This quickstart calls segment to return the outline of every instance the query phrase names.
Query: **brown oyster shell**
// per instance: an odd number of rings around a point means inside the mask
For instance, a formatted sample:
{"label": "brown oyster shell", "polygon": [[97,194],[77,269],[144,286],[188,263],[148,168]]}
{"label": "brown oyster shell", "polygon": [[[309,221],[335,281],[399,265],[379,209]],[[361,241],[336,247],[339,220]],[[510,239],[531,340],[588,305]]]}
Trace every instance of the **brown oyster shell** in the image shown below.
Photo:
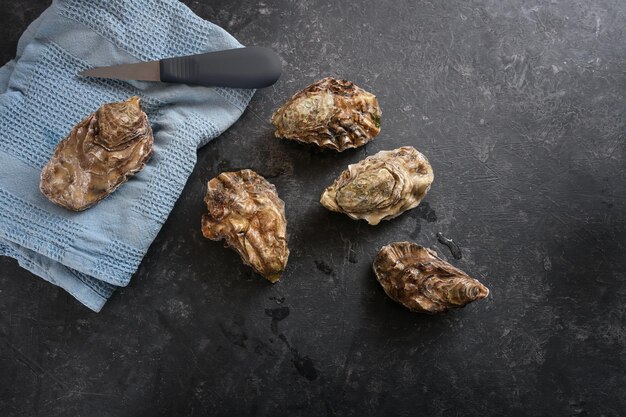
{"label": "brown oyster shell", "polygon": [[404,212],[417,206],[429,190],[434,178],[432,167],[425,156],[412,147],[407,146],[389,151],[382,151],[355,164],[349,165],[347,170],[343,171],[331,186],[327,187],[320,199],[321,204],[332,211],[344,213],[353,219],[363,219],[372,225],[376,225],[382,220],[388,220],[396,217]]}
{"label": "brown oyster shell", "polygon": [[277,196],[276,187],[252,170],[245,169],[237,172],[224,172],[209,181],[205,200],[208,210],[202,220],[202,232],[205,237],[212,240],[225,240],[226,244],[238,252],[244,262],[272,283],[278,281],[286,266],[289,254],[286,238],[286,221],[283,201]]}
{"label": "brown oyster shell", "polygon": [[489,295],[489,289],[475,279],[438,257],[435,251],[409,242],[396,242],[381,248],[373,263],[373,268],[379,282],[388,296],[395,301],[403,305],[412,311],[431,314],[441,313],[453,308],[460,308],[471,302],[485,298]]}
{"label": "brown oyster shell", "polygon": [[58,144],[51,159],[42,170],[40,182],[40,191],[51,201],[72,211],[81,211],[87,209],[113,192],[131,176],[142,169],[151,156],[153,141],[152,131],[146,114],[141,110],[139,98],[135,96],[124,102],[105,104],[74,127],[68,136]]}
{"label": "brown oyster shell", "polygon": [[360,147],[374,138],[380,131],[381,110],[374,95],[358,87],[351,82],[327,77],[313,84],[296,94],[273,114],[271,121],[276,128],[274,136],[298,141],[304,143],[311,143],[323,148],[329,148],[340,152],[346,149]]}

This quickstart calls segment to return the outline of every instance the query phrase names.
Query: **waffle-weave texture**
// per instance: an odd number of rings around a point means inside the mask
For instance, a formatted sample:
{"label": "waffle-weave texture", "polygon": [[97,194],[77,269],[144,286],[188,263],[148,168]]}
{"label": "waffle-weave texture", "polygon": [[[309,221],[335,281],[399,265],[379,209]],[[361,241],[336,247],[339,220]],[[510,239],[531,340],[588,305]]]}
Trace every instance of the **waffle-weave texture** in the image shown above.
{"label": "waffle-weave texture", "polygon": [[[0,69],[0,255],[13,257],[25,268],[48,281],[63,288],[92,310],[99,311],[117,287],[127,285],[179,196],[195,164],[197,148],[218,136],[241,116],[255,91],[77,77],[77,73],[90,67],[129,63],[241,47],[240,43],[221,28],[196,16],[189,8],[175,0],[57,0],[28,28],[19,40],[16,58]],[[154,144],[153,155],[145,168],[103,201],[81,213],[70,212],[49,202],[39,191],[39,174],[58,144],[77,123],[104,103],[125,100],[133,95],[139,96],[153,128]]]}

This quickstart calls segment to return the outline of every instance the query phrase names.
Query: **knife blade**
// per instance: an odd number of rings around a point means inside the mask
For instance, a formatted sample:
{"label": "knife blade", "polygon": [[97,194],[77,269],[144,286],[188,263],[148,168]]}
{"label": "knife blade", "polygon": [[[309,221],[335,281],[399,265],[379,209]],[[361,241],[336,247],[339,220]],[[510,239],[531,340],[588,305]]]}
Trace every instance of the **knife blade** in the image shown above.
{"label": "knife blade", "polygon": [[241,88],[262,88],[267,87],[275,83],[281,75],[282,69],[280,58],[270,49],[262,47],[246,47],[207,53],[162,59],[155,61],[97,67],[80,72],[79,76],[107,78],[127,80],[157,81],[171,83],[181,83],[193,85]]}

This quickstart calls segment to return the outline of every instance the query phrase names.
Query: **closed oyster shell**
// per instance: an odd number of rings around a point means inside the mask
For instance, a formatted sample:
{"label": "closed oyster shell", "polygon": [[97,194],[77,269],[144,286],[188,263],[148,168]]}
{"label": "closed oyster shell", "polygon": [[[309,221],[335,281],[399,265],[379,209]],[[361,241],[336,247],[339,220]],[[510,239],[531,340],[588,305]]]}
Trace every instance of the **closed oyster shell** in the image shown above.
{"label": "closed oyster shell", "polygon": [[226,244],[238,252],[244,262],[272,283],[278,281],[287,264],[289,252],[286,240],[286,220],[284,210],[284,203],[278,196],[275,187],[254,171],[247,169],[236,172],[224,172],[209,181],[205,200],[208,210],[202,220],[202,232],[205,237],[212,240],[225,240]]}
{"label": "closed oyster shell", "polygon": [[141,170],[152,154],[153,136],[147,115],[141,110],[139,98],[135,96],[124,102],[105,104],[74,127],[68,136],[58,144],[51,159],[42,170],[40,182],[40,190],[49,200],[70,210],[77,211],[85,210],[113,192],[131,176]]}
{"label": "closed oyster shell", "polygon": [[346,149],[360,147],[374,138],[380,131],[380,123],[381,113],[376,96],[358,87],[351,82],[327,77],[313,84],[296,94],[273,114],[271,121],[276,128],[274,136],[298,141],[304,143],[311,143],[323,148],[329,148],[340,152]]}
{"label": "closed oyster shell", "polygon": [[453,308],[458,308],[474,301],[488,297],[489,289],[475,279],[438,257],[433,250],[408,242],[397,242],[383,247],[379,252],[374,261],[373,268],[379,282],[388,296],[412,311],[431,314],[441,313]]}
{"label": "closed oyster shell", "polygon": [[323,193],[320,200],[321,204],[332,211],[344,213],[353,219],[363,219],[372,225],[376,225],[382,220],[389,220],[412,208],[417,206],[429,190],[434,177],[432,168],[425,156],[412,147],[407,146],[389,151],[382,151],[355,164],[350,165]]}

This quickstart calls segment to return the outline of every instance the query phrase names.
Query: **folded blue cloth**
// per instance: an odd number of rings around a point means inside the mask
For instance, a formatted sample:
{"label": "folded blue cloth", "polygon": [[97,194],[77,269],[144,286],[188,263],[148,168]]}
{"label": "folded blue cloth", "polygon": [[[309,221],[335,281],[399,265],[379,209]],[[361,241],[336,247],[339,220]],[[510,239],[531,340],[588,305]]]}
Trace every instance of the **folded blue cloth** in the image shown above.
{"label": "folded blue cloth", "polygon": [[[16,58],[0,69],[0,254],[17,259],[20,265],[48,281],[63,288],[92,310],[99,311],[117,286],[126,286],[171,210],[195,164],[197,148],[219,135],[240,117],[253,94],[253,90],[196,87],[134,81],[129,82],[78,77],[77,72],[91,67],[127,63],[241,47],[237,40],[219,27],[198,17],[184,5],[174,0],[57,0],[28,28],[19,41]],[[154,154],[143,170],[94,207],[79,213],[71,212],[48,201],[39,190],[40,171],[50,158],[57,143],[69,133],[73,126],[104,103],[125,100],[134,95],[139,96],[154,130]]]}

